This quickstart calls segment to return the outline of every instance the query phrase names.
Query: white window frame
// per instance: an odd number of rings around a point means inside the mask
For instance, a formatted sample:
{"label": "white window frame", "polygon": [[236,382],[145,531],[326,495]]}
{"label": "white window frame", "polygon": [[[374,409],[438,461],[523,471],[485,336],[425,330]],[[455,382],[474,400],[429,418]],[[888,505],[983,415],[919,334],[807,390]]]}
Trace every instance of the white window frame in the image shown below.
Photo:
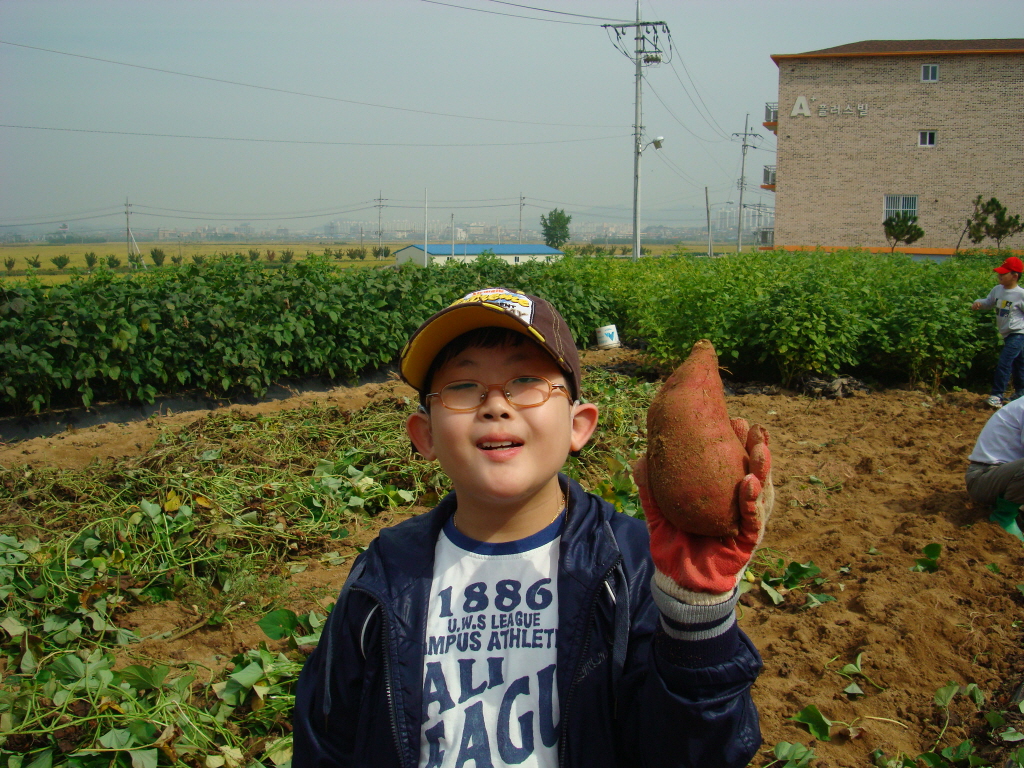
{"label": "white window frame", "polygon": [[921,68],[921,82],[939,82],[939,64],[923,64]]}
{"label": "white window frame", "polygon": [[924,130],[919,132],[919,140],[918,147],[934,147],[936,144],[937,132],[933,130]]}
{"label": "white window frame", "polygon": [[918,195],[886,194],[884,197],[884,218],[887,219],[891,216],[901,213],[909,213],[917,217],[918,213]]}

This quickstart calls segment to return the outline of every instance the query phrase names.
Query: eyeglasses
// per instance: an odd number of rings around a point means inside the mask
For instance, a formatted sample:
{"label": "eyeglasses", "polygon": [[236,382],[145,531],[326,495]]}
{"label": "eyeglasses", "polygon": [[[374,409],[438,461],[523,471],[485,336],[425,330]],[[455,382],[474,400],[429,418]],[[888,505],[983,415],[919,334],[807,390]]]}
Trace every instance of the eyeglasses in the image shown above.
{"label": "eyeglasses", "polygon": [[489,385],[473,380],[461,380],[450,382],[438,392],[426,395],[425,399],[429,402],[430,398],[438,397],[445,408],[455,412],[468,412],[477,410],[484,402],[492,389],[500,390],[509,404],[517,408],[528,408],[540,406],[547,402],[554,391],[562,394],[571,401],[572,398],[565,385],[554,384],[542,377],[532,376],[519,376],[511,379],[500,385]]}

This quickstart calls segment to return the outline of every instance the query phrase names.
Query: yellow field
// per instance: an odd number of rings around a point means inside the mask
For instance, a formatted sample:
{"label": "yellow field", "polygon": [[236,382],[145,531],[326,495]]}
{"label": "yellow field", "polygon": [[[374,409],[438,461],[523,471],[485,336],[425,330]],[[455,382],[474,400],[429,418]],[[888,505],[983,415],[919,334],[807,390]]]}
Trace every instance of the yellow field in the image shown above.
{"label": "yellow field", "polygon": [[[112,255],[121,261],[114,271],[120,273],[129,273],[126,243],[107,242],[103,243],[54,245],[37,243],[27,244],[0,244],[0,279],[18,282],[26,277],[30,268],[28,260],[38,256],[40,267],[34,270],[35,277],[46,285],[58,284],[69,279],[74,268],[86,273],[85,253],[94,252],[101,263],[106,263],[107,255]],[[183,264],[191,264],[194,256],[241,253],[247,255],[250,250],[259,250],[259,261],[267,262],[267,250],[275,252],[278,263],[283,250],[293,250],[295,261],[303,260],[311,254],[322,255],[327,247],[335,254],[359,247],[358,242],[336,243],[285,242],[221,243],[160,241],[137,243],[147,267],[154,266],[149,252],[154,248],[161,248],[166,255],[165,265],[171,265],[173,256],[180,256]],[[681,248],[702,253],[707,244],[688,242],[668,245],[644,245],[644,253],[651,255],[664,255],[673,253]],[[340,267],[369,267],[394,264],[393,258],[376,261],[369,255],[366,260],[352,260],[345,258],[335,261]],[[63,270],[58,270],[51,260],[64,254],[71,260]],[[391,248],[392,253],[410,244],[410,241],[383,243]],[[715,243],[716,252],[730,252],[733,248]],[[376,242],[366,240],[363,245],[370,253]],[[13,268],[8,268],[8,261],[13,259]],[[752,250],[751,245],[743,250]]]}
{"label": "yellow field", "polygon": [[[0,244],[0,279],[10,279],[15,282],[26,277],[30,266],[27,260],[37,256],[40,264],[34,275],[43,283],[49,285],[69,280],[73,267],[83,272],[88,271],[84,255],[90,251],[96,254],[100,263],[105,263],[107,256],[112,255],[121,261],[115,272],[129,273],[126,243],[102,243],[54,245],[44,244]],[[166,255],[165,265],[171,265],[173,256],[181,256],[183,265],[193,263],[193,256],[209,256],[239,253],[247,255],[251,249],[260,251],[259,261],[266,262],[268,250],[274,252],[279,264],[282,251],[291,250],[294,254],[294,261],[304,260],[309,254],[322,255],[327,247],[335,253],[358,247],[358,243],[338,244],[315,244],[307,242],[235,243],[180,243],[176,241],[138,242],[146,267],[154,266],[149,252],[156,247],[162,249]],[[368,253],[367,259],[354,261],[346,258],[336,262],[341,266],[368,267],[393,264],[395,259],[373,260],[371,252],[376,242],[363,241]],[[58,270],[50,259],[65,254],[70,260],[65,270]],[[385,243],[393,252],[409,243]],[[10,259],[14,260],[13,270],[6,268]]]}

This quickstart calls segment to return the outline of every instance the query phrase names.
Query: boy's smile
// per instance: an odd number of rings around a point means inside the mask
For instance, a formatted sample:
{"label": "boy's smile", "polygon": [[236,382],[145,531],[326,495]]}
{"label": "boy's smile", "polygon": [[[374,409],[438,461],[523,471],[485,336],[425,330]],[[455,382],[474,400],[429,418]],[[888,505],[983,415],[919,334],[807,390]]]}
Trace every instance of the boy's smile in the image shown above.
{"label": "boy's smile", "polygon": [[441,367],[430,384],[432,393],[455,381],[474,380],[490,387],[479,409],[459,413],[446,408],[437,397],[429,399],[429,413],[416,413],[407,422],[409,433],[418,450],[428,459],[436,458],[451,479],[458,498],[458,526],[469,536],[491,541],[521,538],[545,527],[560,509],[561,494],[556,477],[570,451],[582,448],[596,426],[597,408],[590,404],[574,404],[557,390],[540,406],[521,408],[509,403],[501,385],[519,376],[543,377],[551,383],[566,386],[566,379],[550,355],[535,343],[528,341],[516,346],[466,349]]}

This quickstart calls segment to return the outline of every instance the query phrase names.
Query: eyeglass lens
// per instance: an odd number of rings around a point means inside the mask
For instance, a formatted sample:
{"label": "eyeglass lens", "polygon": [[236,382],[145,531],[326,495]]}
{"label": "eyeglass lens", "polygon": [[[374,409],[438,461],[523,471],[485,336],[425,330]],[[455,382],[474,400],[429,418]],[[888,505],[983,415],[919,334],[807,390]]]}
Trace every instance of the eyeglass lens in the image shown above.
{"label": "eyeglass lens", "polygon": [[[537,377],[517,377],[506,382],[501,388],[509,402],[514,405],[524,407],[539,405],[549,399],[552,389],[550,383],[545,379]],[[496,387],[489,387],[479,382],[466,380],[451,382],[440,390],[440,397],[444,406],[454,409],[475,409],[484,401],[489,390]]]}

